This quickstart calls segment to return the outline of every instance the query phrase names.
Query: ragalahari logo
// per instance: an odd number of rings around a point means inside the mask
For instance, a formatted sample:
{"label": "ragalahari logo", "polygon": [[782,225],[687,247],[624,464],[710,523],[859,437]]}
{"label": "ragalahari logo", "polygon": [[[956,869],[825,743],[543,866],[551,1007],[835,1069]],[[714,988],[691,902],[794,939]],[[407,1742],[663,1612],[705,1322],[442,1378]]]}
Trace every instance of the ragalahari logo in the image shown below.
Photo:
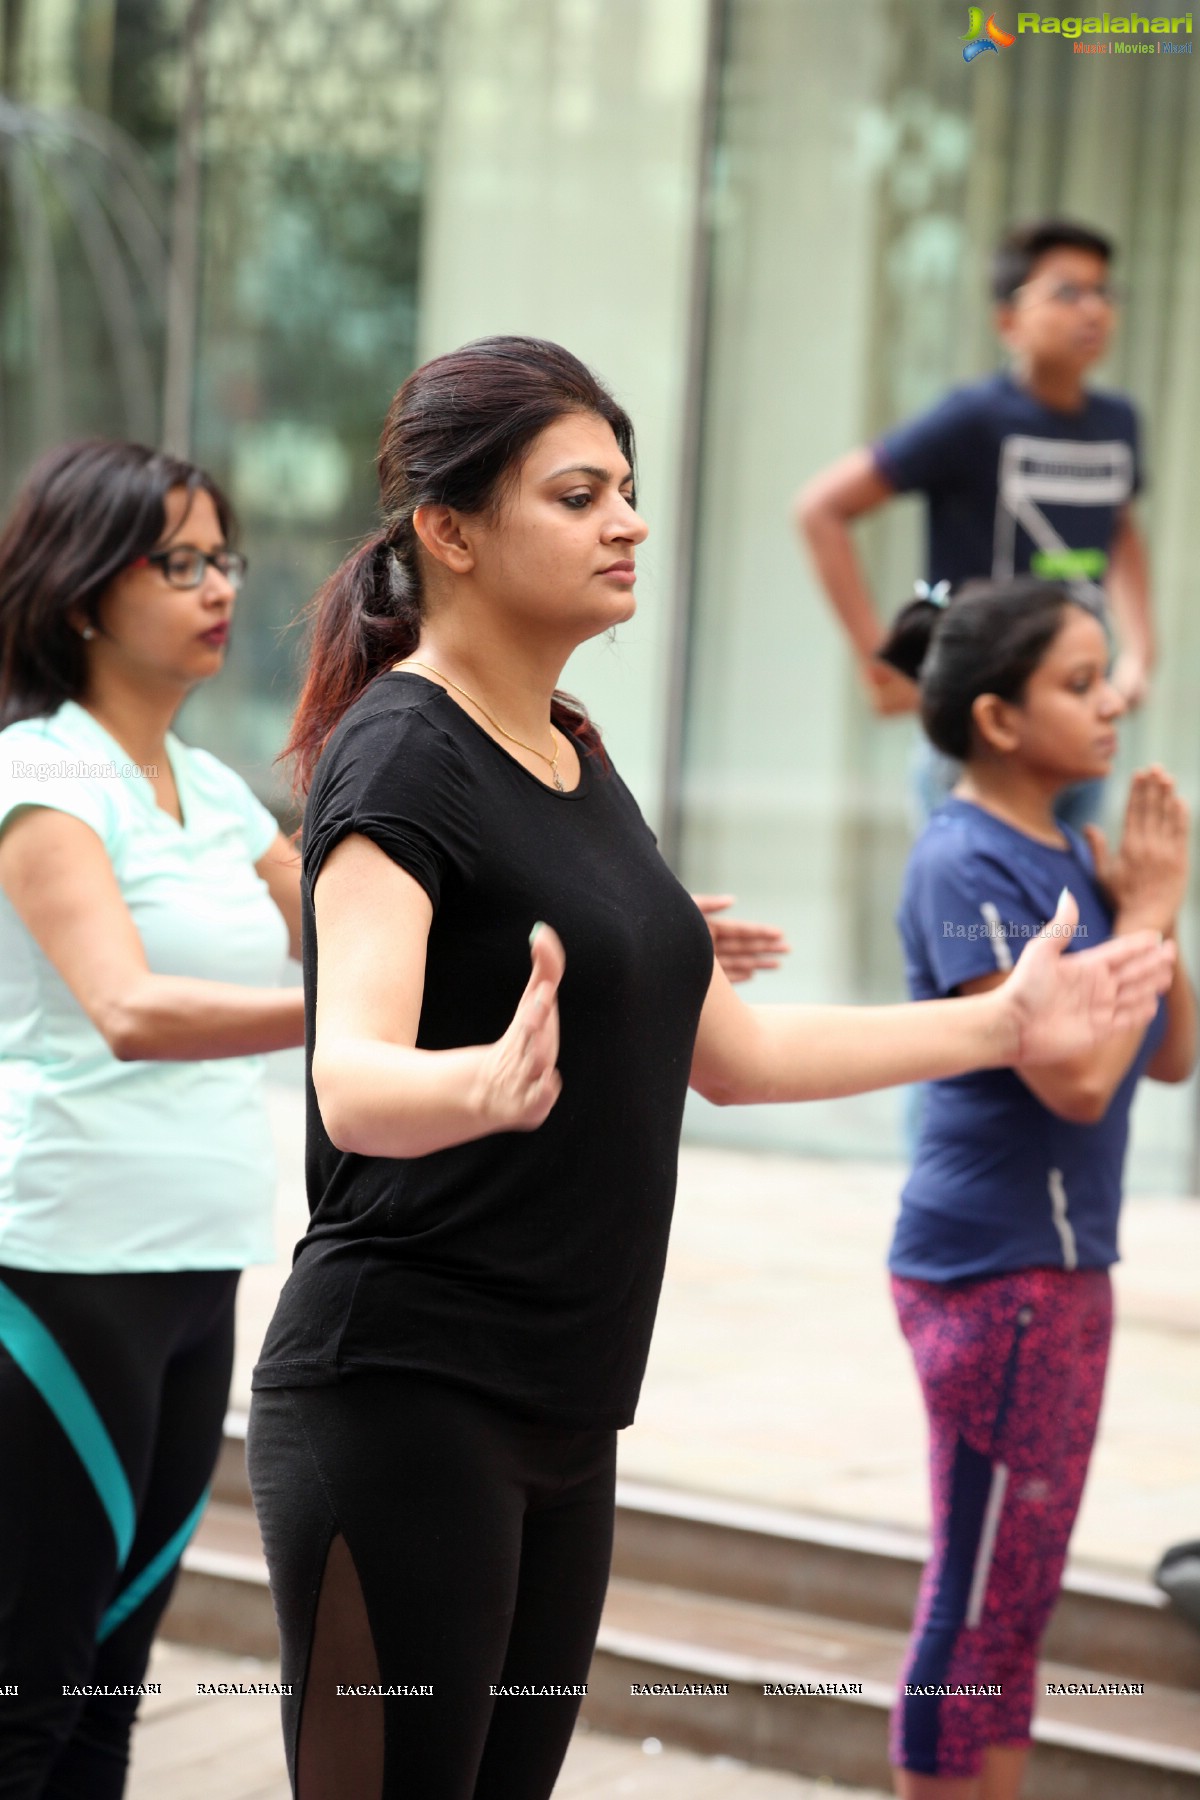
{"label": "ragalahari logo", "polygon": [[998,27],[994,14],[989,15],[985,26],[981,6],[972,6],[968,9],[970,30],[961,41],[964,45],[963,54],[964,61],[969,64],[982,53],[1010,47],[1016,42],[1016,37]]}

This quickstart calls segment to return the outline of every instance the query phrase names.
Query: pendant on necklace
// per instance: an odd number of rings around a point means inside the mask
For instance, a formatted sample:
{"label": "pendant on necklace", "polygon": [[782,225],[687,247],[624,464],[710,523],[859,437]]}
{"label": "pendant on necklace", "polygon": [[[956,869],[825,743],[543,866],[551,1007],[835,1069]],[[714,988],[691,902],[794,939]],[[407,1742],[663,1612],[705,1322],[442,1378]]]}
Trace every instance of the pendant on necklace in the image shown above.
{"label": "pendant on necklace", "polygon": [[552,775],[556,789],[561,793],[565,793],[564,785],[560,777],[557,766],[552,765]]}

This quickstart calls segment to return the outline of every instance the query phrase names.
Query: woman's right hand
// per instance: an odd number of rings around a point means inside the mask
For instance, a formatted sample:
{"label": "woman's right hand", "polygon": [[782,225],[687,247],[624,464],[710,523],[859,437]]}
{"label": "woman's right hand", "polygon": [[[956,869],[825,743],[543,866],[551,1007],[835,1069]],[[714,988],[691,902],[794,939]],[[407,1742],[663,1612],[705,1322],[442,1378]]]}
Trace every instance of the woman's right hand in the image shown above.
{"label": "woman's right hand", "polygon": [[484,1053],[479,1106],[487,1121],[487,1132],[535,1130],[546,1120],[563,1086],[556,1066],[559,1046],[558,990],[565,968],[565,954],[559,937],[548,925],[538,924],[531,938],[531,975],[506,1033]]}
{"label": "woman's right hand", "polygon": [[1093,825],[1084,828],[1095,859],[1097,879],[1111,898],[1121,930],[1149,927],[1166,933],[1172,929],[1186,892],[1188,869],[1188,809],[1169,774],[1156,764],[1133,775],[1121,840],[1115,855],[1110,851],[1102,831]]}

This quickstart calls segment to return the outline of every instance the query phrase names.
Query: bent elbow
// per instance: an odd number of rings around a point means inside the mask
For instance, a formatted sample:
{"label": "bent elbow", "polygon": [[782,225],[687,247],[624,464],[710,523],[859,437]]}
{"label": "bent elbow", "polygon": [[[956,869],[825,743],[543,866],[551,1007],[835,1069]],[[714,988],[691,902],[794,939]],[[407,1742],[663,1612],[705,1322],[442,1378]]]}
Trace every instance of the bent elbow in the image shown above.
{"label": "bent elbow", "polygon": [[312,1071],[313,1087],[321,1120],[325,1133],[334,1149],[344,1154],[361,1155],[370,1154],[362,1142],[360,1121],[357,1117],[352,1097],[347,1095],[344,1082],[339,1082],[327,1067],[323,1068],[315,1056]]}
{"label": "bent elbow", "polygon": [[136,1008],[127,1001],[118,1001],[104,1007],[94,1021],[115,1060],[124,1063],[154,1059],[155,1051],[144,1020],[140,1018]]}
{"label": "bent elbow", "polygon": [[1195,1070],[1197,1060],[1194,1051],[1177,1058],[1171,1058],[1160,1064],[1151,1063],[1146,1072],[1152,1079],[1165,1084],[1177,1085],[1188,1081]]}
{"label": "bent elbow", "polygon": [[791,510],[794,524],[805,537],[809,537],[821,518],[827,510],[827,506],[821,495],[818,486],[810,483],[801,488],[793,499]]}
{"label": "bent elbow", "polygon": [[326,1136],[334,1149],[342,1154],[360,1154],[352,1122],[346,1115],[345,1109],[337,1104],[329,1094],[324,1091],[314,1082],[318,1111]]}
{"label": "bent elbow", "polygon": [[1112,1096],[1106,1091],[1089,1087],[1081,1087],[1063,1098],[1051,1108],[1062,1118],[1071,1123],[1082,1125],[1094,1125],[1100,1123],[1107,1112]]}
{"label": "bent elbow", "polygon": [[355,1129],[353,1121],[347,1118],[344,1113],[318,1095],[318,1108],[325,1133],[332,1147],[340,1153],[351,1155],[365,1155],[369,1153],[363,1146]]}
{"label": "bent elbow", "polygon": [[724,1107],[737,1103],[737,1097],[731,1085],[727,1081],[711,1077],[693,1077],[690,1085],[699,1096],[713,1106]]}

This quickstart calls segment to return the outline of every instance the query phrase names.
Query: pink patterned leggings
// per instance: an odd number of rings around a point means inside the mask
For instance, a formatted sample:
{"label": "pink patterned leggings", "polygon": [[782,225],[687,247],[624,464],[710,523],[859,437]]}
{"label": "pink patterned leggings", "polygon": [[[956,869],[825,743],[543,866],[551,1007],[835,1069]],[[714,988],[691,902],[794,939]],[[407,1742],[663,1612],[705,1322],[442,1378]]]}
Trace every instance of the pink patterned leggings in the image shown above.
{"label": "pink patterned leggings", "polygon": [[1011,1274],[941,1284],[893,1276],[892,1287],[902,1329],[913,1353],[929,1419],[934,1550],[924,1573],[891,1733],[892,1763],[915,1772],[964,1778],[979,1774],[985,1747],[1029,1742],[1038,1647],[1054,1606],[1096,1432],[1111,1336],[1112,1298],[1108,1272],[1035,1268]]}

